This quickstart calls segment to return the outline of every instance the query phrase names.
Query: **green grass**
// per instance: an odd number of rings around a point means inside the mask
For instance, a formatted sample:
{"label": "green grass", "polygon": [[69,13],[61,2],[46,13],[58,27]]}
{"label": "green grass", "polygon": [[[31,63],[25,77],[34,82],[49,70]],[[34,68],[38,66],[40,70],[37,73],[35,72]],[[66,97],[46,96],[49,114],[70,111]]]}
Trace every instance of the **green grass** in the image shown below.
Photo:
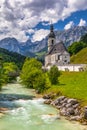
{"label": "green grass", "polygon": [[78,63],[82,63],[85,64],[83,63],[87,64],[87,47],[83,49],[75,55],[74,54],[71,58],[71,63],[78,64]]}
{"label": "green grass", "polygon": [[87,72],[62,72],[61,76],[59,78],[59,84],[57,85],[50,86],[52,87],[48,89],[47,92],[47,93],[52,92],[56,93],[60,93],[60,95],[64,95],[68,97],[73,98],[79,99],[82,103],[82,105],[86,105],[85,104],[87,105]]}

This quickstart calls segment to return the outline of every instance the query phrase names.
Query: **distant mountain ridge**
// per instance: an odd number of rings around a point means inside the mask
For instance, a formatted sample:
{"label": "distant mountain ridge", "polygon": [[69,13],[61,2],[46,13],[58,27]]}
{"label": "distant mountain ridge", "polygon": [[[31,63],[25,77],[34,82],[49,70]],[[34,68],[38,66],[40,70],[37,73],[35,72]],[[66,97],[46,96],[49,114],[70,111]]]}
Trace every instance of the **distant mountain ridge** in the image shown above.
{"label": "distant mountain ridge", "polygon": [[[3,48],[7,49],[7,50],[15,52],[28,56],[32,55],[33,57],[34,55],[34,53],[36,53],[40,51],[45,48],[46,48],[47,44],[47,37],[44,39],[40,41],[32,42],[30,39],[23,43],[18,41],[16,38],[11,38],[7,37],[9,38],[5,38],[1,40],[0,41],[0,47]],[[59,31],[55,31],[56,39],[57,44],[59,41],[63,41],[66,47],[70,46],[73,42],[78,41],[80,40],[81,36],[82,36],[87,33],[87,26],[81,26],[83,27],[76,26],[72,28],[67,30]]]}

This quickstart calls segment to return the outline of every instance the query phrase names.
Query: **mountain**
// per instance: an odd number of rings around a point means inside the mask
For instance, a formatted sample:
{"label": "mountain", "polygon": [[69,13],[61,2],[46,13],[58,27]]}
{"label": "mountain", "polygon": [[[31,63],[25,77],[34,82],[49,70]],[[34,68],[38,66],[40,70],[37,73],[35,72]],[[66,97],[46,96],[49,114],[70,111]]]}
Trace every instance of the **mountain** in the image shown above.
{"label": "mountain", "polygon": [[71,58],[71,63],[78,64],[82,64],[80,63],[85,64],[87,64],[87,47],[85,48],[80,51],[75,55],[74,54]]}
{"label": "mountain", "polygon": [[9,52],[8,50],[1,48],[0,49],[0,58],[2,58],[2,62],[15,62],[16,65],[21,69],[22,66],[26,57],[20,54],[13,52]]}
{"label": "mountain", "polygon": [[18,43],[17,39],[13,38],[8,38],[10,37],[3,39],[0,41],[0,47],[8,50],[13,52],[17,52],[20,53],[20,49],[19,42]]}
{"label": "mountain", "polygon": [[[28,55],[29,56],[35,56],[34,54],[38,52],[39,52],[45,48],[46,48],[47,44],[47,36],[46,38],[42,40],[37,42],[33,42],[29,39],[25,42],[19,42],[17,39],[13,38],[8,38],[10,37],[0,40],[0,47],[3,48],[4,48],[10,51],[16,52],[22,54],[26,56]],[[63,41],[66,47],[70,46],[73,42],[78,41],[80,40],[81,36],[82,36],[87,33],[87,26],[83,27],[85,26],[79,27],[80,26],[76,26],[72,28],[67,30],[59,31],[55,31],[56,39],[57,42],[62,41]]]}
{"label": "mountain", "polygon": [[56,33],[56,37],[57,41],[61,41],[61,40],[65,43],[66,47],[70,46],[73,42],[78,41],[79,41],[81,37],[87,33],[87,26],[83,26],[79,27],[80,26],[76,26],[74,27],[73,27],[67,30],[61,31],[59,32],[58,30]]}

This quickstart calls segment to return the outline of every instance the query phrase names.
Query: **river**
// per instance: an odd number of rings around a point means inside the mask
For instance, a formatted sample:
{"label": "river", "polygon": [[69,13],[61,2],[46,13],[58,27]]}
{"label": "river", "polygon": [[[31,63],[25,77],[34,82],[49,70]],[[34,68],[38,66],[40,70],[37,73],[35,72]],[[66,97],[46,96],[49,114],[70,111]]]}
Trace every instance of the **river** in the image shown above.
{"label": "river", "polygon": [[59,111],[52,107],[53,106],[43,104],[43,99],[39,98],[35,98],[34,95],[35,97],[33,90],[30,90],[21,86],[20,84],[9,84],[5,86],[4,85],[2,92],[0,92],[1,97],[2,96],[6,96],[10,98],[10,99],[14,97],[15,100],[9,101],[8,102],[6,98],[4,101],[0,100],[0,105],[2,104],[4,106],[8,107],[8,109],[4,115],[0,119],[0,130],[87,130],[85,127],[76,122],[70,122],[64,119],[64,117],[59,118],[61,119],[56,119],[56,117],[58,112]]}

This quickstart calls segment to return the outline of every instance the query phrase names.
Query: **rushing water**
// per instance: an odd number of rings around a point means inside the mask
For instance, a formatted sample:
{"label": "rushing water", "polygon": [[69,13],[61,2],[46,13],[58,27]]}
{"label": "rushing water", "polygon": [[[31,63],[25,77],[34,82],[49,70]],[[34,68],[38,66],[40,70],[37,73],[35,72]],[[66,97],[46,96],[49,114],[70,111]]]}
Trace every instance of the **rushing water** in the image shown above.
{"label": "rushing water", "polygon": [[75,122],[70,122],[66,120],[62,117],[60,118],[62,119],[56,119],[56,118],[58,111],[54,108],[51,106],[43,104],[43,99],[40,99],[34,98],[34,93],[32,91],[22,87],[20,84],[11,84],[4,87],[3,90],[0,95],[7,95],[11,98],[12,97],[17,97],[17,99],[13,101],[0,101],[0,104],[4,104],[3,105],[8,107],[9,109],[6,113],[1,119],[0,117],[0,130],[87,130],[85,127],[86,126],[81,126],[81,125]]}

